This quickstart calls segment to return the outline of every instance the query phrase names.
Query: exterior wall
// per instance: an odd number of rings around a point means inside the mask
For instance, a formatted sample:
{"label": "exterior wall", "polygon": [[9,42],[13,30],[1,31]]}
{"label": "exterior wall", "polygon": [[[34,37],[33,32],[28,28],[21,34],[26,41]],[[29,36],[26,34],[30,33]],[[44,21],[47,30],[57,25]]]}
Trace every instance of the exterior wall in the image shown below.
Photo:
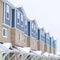
{"label": "exterior wall", "polygon": [[45,33],[45,47],[44,45],[45,52],[51,53],[50,52],[50,34],[49,33]]}
{"label": "exterior wall", "polygon": [[44,52],[44,43],[41,39],[40,42],[40,50]]}
{"label": "exterior wall", "polygon": [[30,40],[30,46],[32,50],[37,50],[37,40],[35,38],[31,37]]}
{"label": "exterior wall", "polygon": [[[12,11],[13,16],[12,16],[12,28],[14,28],[15,26],[16,30],[19,30],[20,32],[22,32],[22,35],[23,35],[23,39],[22,39],[23,41],[17,42],[19,46],[24,46],[25,47],[28,46],[28,37],[27,36],[28,36],[28,20],[24,12],[24,10],[21,8],[14,9]],[[19,18],[19,23],[17,23],[18,17],[19,16],[20,18]],[[16,36],[18,36],[18,34],[16,35],[17,32],[15,34]],[[19,13],[19,15],[16,14]],[[21,15],[23,15],[21,16]],[[22,16],[24,16],[22,17]],[[18,40],[18,39],[17,39]],[[13,41],[13,40],[12,40]],[[22,42],[22,43],[21,43]],[[20,44],[19,43],[20,43]]]}
{"label": "exterior wall", "polygon": [[[11,27],[9,27],[9,26],[4,24],[3,21],[2,16],[4,18],[2,14],[3,14],[3,2],[0,1],[0,42],[11,42]],[[2,30],[3,28],[7,28],[7,37],[3,37],[2,34]],[[10,18],[10,23],[12,19],[11,20],[11,15]]]}
{"label": "exterior wall", "polygon": [[51,52],[49,53],[53,53],[53,47],[51,47]]}
{"label": "exterior wall", "polygon": [[[18,46],[24,46],[24,33],[23,32],[18,30],[14,28],[13,27],[12,32],[11,36],[12,34],[11,39],[13,46],[14,44]],[[19,34],[22,36],[20,41],[19,39]]]}
{"label": "exterior wall", "polygon": [[24,35],[24,47],[31,47],[29,45],[30,43],[28,37],[29,36]]}
{"label": "exterior wall", "polygon": [[37,50],[40,51],[44,52],[44,42],[40,40],[38,41],[37,42]]}
{"label": "exterior wall", "polygon": [[54,40],[53,43],[53,53],[56,54],[56,40]]}
{"label": "exterior wall", "polygon": [[32,50],[38,50],[37,44],[38,42],[38,29],[35,21],[33,19],[32,21],[28,21],[28,39],[30,42],[30,44],[29,44]]}
{"label": "exterior wall", "polygon": [[[1,32],[0,37],[0,42],[6,42],[4,43],[8,42],[11,42],[11,28],[10,28],[6,26],[2,25],[1,28],[0,34]],[[7,37],[3,37],[2,34],[2,30],[3,28],[7,28]]]}
{"label": "exterior wall", "polygon": [[37,50],[37,40],[36,39],[32,37],[28,37],[27,47],[28,46],[29,48],[30,46],[32,50]]}
{"label": "exterior wall", "polygon": [[45,44],[44,47],[45,52],[51,53],[50,52],[50,46],[47,44]]}
{"label": "exterior wall", "polygon": [[57,49],[53,48],[53,54],[56,54],[56,50]]}
{"label": "exterior wall", "polygon": [[38,50],[40,50],[44,52],[44,48],[45,42],[45,33],[43,27],[42,29],[38,29],[38,42],[39,40],[38,45]]}
{"label": "exterior wall", "polygon": [[51,49],[50,53],[53,53],[53,48],[54,50],[53,44],[54,46],[54,37],[51,37],[50,40],[50,51]]}

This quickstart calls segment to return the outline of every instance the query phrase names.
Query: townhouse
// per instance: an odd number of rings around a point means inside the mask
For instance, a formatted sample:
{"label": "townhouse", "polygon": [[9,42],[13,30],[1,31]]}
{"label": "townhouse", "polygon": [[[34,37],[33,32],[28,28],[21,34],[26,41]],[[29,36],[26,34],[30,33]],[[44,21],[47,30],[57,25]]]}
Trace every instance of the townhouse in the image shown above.
{"label": "townhouse", "polygon": [[49,33],[45,33],[45,46],[44,44],[45,48],[44,46],[45,52],[51,53],[50,52],[50,34]]}
{"label": "townhouse", "polygon": [[30,20],[32,21],[28,21],[28,39],[30,43],[29,46],[30,46],[32,50],[38,50],[37,46],[38,36],[38,28],[35,20]]}
{"label": "townhouse", "polygon": [[53,37],[50,37],[50,34],[45,32],[44,28],[38,28],[38,26],[36,22],[36,20],[31,20],[27,18],[29,17],[27,17],[25,12],[23,8],[24,7],[19,7],[17,8],[15,7],[6,0],[0,0],[0,42],[7,43],[11,43],[12,45],[12,46],[16,47],[14,46],[25,47],[31,47],[32,50],[37,51],[38,51],[38,50],[43,52],[54,53],[55,55],[56,51],[56,42]]}
{"label": "townhouse", "polygon": [[5,0],[0,0],[0,42],[10,42],[11,44],[11,31],[12,19],[12,9],[14,6]]}
{"label": "townhouse", "polygon": [[11,39],[14,45],[15,47],[15,45],[19,46],[23,46],[21,47],[26,46],[27,46],[27,42],[28,30],[28,20],[24,12],[24,10],[21,6],[20,8],[12,9],[12,15],[13,13],[12,20],[12,33],[11,31],[12,35],[12,39]]}
{"label": "townhouse", "polygon": [[54,40],[53,43],[53,53],[56,54],[56,49],[57,51],[56,47],[57,49],[56,44],[56,40]]}
{"label": "townhouse", "polygon": [[40,50],[44,52],[44,48],[45,42],[45,33],[44,28],[40,28],[42,29],[38,29],[38,44],[39,48],[38,46],[39,50]]}

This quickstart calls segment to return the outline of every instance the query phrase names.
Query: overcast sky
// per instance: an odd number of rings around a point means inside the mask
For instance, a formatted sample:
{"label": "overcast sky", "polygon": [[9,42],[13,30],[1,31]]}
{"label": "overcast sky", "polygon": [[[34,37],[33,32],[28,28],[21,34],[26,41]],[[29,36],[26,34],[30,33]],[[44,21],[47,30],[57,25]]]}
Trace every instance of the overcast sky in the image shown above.
{"label": "overcast sky", "polygon": [[51,32],[49,33],[53,36],[54,36],[57,41],[57,51],[60,51],[60,45],[59,47],[60,43],[60,0],[9,0],[10,2],[16,6],[21,7],[19,6],[23,6],[24,9],[28,18],[31,19],[36,19],[38,26],[41,27],[41,26],[44,27],[45,31]]}

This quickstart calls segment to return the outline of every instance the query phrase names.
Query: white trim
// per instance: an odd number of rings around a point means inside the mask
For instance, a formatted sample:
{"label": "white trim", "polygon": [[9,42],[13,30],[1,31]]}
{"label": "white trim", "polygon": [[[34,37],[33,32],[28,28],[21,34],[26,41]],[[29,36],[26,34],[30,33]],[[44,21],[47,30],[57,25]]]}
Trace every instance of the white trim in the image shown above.
{"label": "white trim", "polygon": [[[17,9],[17,13],[16,11],[17,15],[16,20],[17,18],[17,24],[20,24],[20,20],[21,16],[20,18],[20,13]],[[18,21],[19,18],[19,23]]]}
{"label": "white trim", "polygon": [[22,36],[21,32],[18,36],[20,42],[21,40],[22,42]]}
{"label": "white trim", "polygon": [[31,35],[31,31],[32,33],[31,29],[32,31],[31,26],[31,22],[33,21],[29,21],[30,23],[30,37]]}
{"label": "white trim", "polygon": [[4,3],[4,25],[5,23],[5,1]]}
{"label": "white trim", "polygon": [[[3,28],[2,31],[2,37],[3,37],[7,38],[8,34],[7,28]],[[3,35],[3,30],[5,29],[6,36]]]}
{"label": "white trim", "polygon": [[2,25],[6,26],[10,28],[12,27],[6,24],[2,23]]}
{"label": "white trim", "polygon": [[14,22],[15,24],[14,25],[16,29],[16,10],[18,9],[15,9],[15,18],[14,16],[15,21]]}
{"label": "white trim", "polygon": [[[5,10],[6,15],[5,13],[6,16],[6,19],[9,20],[10,20],[10,6],[7,4],[5,4],[6,12]],[[9,15],[9,17],[7,17],[7,12]],[[8,9],[9,7],[9,12],[7,11]]]}
{"label": "white trim", "polygon": [[[5,14],[5,4],[7,3],[3,2],[4,4],[4,11],[3,9],[4,13],[4,24],[2,21],[2,25],[6,25],[8,27],[12,27],[6,24],[5,23],[5,17],[6,19]],[[3,18],[3,13],[2,15],[2,20]],[[11,23],[11,22],[10,21],[10,23]]]}

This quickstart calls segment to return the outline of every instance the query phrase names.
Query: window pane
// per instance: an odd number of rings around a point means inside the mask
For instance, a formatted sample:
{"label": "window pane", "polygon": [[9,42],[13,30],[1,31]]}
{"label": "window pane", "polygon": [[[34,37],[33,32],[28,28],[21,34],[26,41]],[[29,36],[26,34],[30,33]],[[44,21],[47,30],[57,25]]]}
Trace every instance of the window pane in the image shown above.
{"label": "window pane", "polygon": [[7,37],[7,29],[5,27],[3,30],[3,37]]}
{"label": "window pane", "polygon": [[20,23],[20,14],[17,10],[17,23]]}
{"label": "window pane", "polygon": [[21,20],[23,23],[23,15],[21,13]]}
{"label": "window pane", "polygon": [[9,11],[9,5],[6,4],[6,19],[9,19],[9,13],[10,9]]}
{"label": "window pane", "polygon": [[6,4],[6,12],[9,13],[9,5]]}
{"label": "window pane", "polygon": [[34,28],[34,24],[32,22],[32,30]]}
{"label": "window pane", "polygon": [[19,35],[19,39],[21,42],[22,38],[22,35],[20,33]]}
{"label": "window pane", "polygon": [[3,36],[5,36],[5,29],[3,29]]}
{"label": "window pane", "polygon": [[27,25],[27,20],[25,20],[25,25]]}

